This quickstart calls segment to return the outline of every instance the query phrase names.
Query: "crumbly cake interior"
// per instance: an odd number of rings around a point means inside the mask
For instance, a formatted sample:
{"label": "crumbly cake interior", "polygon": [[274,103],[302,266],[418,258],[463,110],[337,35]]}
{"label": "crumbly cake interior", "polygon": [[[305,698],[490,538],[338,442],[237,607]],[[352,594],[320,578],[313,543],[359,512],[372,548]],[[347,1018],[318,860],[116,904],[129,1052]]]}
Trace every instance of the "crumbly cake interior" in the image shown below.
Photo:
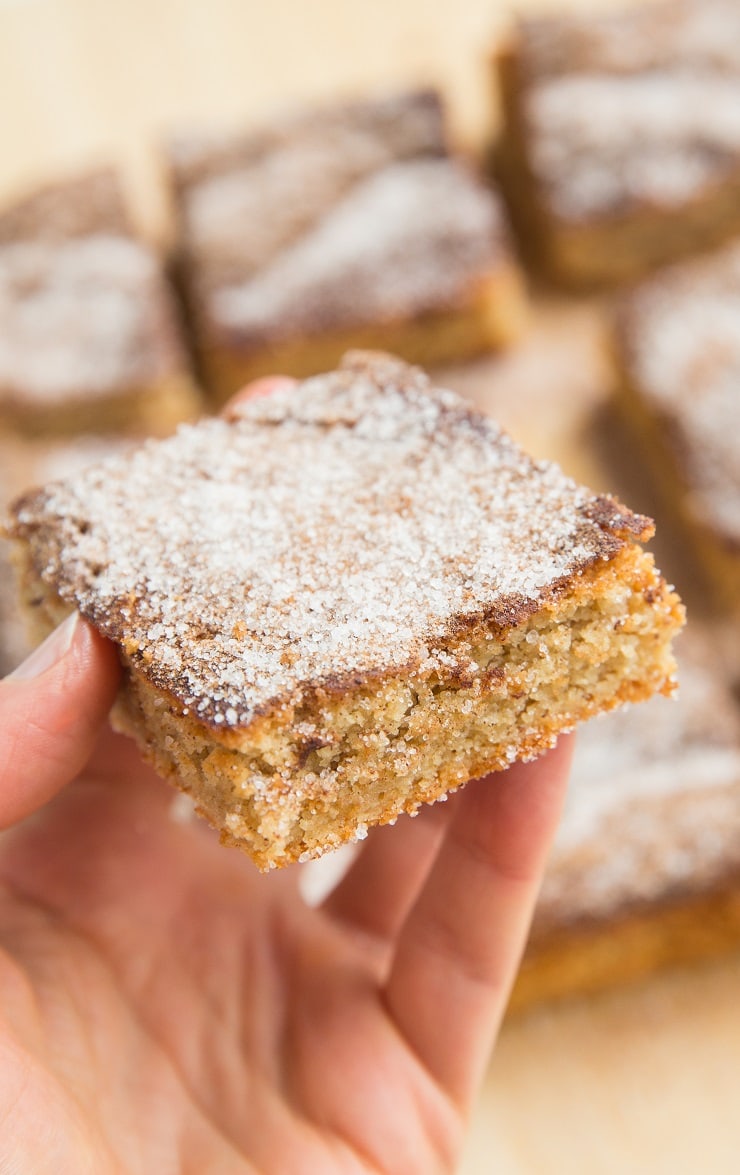
{"label": "crumbly cake interior", "polygon": [[[421,803],[443,799],[468,780],[535,756],[554,743],[557,735],[599,712],[672,688],[674,666],[669,643],[680,621],[674,597],[641,551],[631,548],[586,574],[573,592],[511,631],[487,630],[437,652],[437,669],[391,677],[379,686],[359,688],[348,695],[293,709],[288,726],[280,714],[251,731],[217,736],[134,667],[113,716],[118,728],[134,736],[157,769],[195,797],[200,813],[221,830],[223,841],[245,848],[261,869],[307,859],[366,835],[369,826],[394,820],[401,812],[415,813]],[[25,598],[42,634],[69,610],[26,568]],[[466,674],[444,672],[445,654],[454,666],[462,655],[469,659]],[[663,627],[656,633],[656,612]]]}
{"label": "crumbly cake interior", "polygon": [[384,356],[350,356],[341,370],[241,407],[234,421],[210,420],[19,501],[12,530],[25,552],[27,597],[41,611],[75,606],[122,646],[129,676],[118,719],[137,733],[162,771],[176,773],[227,837],[244,844],[262,867],[319,852],[491,768],[534,754],[581,717],[671,685],[670,637],[682,621],[681,606],[634,541],[650,533],[648,521],[572,483],[554,466],[529,460],[498,427],[451,393],[432,388],[421,372]]}
{"label": "crumbly cake interior", "polygon": [[[679,694],[672,699],[654,698],[645,706],[623,711],[592,724],[580,734],[573,766],[570,789],[541,895],[533,933],[533,941],[563,926],[584,920],[598,923],[635,904],[673,897],[679,890],[691,894],[711,888],[717,880],[740,870],[740,842],[732,829],[740,820],[740,709],[718,675],[717,650],[695,627],[679,643]],[[607,841],[616,851],[601,852]],[[728,823],[727,816],[734,806],[736,813]]]}

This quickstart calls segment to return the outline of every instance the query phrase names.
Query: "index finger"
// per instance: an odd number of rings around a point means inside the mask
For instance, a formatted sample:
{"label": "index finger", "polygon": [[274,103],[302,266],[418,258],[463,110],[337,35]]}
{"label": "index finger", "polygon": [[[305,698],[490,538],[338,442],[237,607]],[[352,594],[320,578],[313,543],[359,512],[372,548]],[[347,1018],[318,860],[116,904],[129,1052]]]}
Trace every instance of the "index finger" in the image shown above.
{"label": "index finger", "polygon": [[427,1069],[459,1105],[466,1106],[480,1079],[505,1007],[526,939],[548,851],[562,807],[571,760],[573,739],[565,736],[554,749],[533,763],[517,763],[507,770],[471,783],[452,801],[458,806],[430,874],[402,929],[385,992],[386,1004],[398,1027]]}

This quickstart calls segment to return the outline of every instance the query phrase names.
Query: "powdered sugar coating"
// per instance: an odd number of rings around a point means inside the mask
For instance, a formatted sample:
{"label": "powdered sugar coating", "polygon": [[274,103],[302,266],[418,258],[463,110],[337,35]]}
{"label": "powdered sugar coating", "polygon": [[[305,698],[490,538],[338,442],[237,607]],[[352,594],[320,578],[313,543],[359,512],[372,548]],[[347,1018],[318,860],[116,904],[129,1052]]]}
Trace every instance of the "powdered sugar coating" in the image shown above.
{"label": "powdered sugar coating", "polygon": [[145,245],[127,237],[102,234],[56,243],[27,241],[0,248],[0,396],[40,405],[77,396],[105,396],[117,391],[136,390],[142,384],[181,367],[183,359],[177,338],[173,311],[158,259]]}
{"label": "powdered sugar coating", "polygon": [[440,99],[434,92],[424,91],[362,102],[324,107],[283,119],[249,135],[180,144],[173,152],[174,179],[182,218],[186,271],[196,315],[205,332],[247,351],[272,340],[412,316],[458,304],[508,255],[502,207],[497,197],[465,165],[447,154]]}
{"label": "powdered sugar coating", "polygon": [[247,279],[318,221],[352,186],[379,170],[403,160],[442,156],[446,151],[441,103],[435,91],[419,91],[375,100],[323,107],[280,117],[261,129],[242,134],[225,132],[180,137],[171,146],[170,161],[183,224],[184,245],[202,283],[217,286],[222,281]]}
{"label": "powdered sugar coating", "polygon": [[678,649],[680,692],[676,698],[652,698],[647,704],[597,718],[580,730],[565,809],[541,894],[535,925],[535,937],[563,924],[611,917],[635,903],[665,900],[679,891],[699,892],[740,868],[740,712],[718,674],[716,647],[701,628],[683,636]]}
{"label": "powdered sugar coating", "polygon": [[[79,436],[70,441],[25,441],[12,435],[0,439],[0,509],[4,513],[10,501],[29,488],[69,476],[111,455],[130,451],[135,443],[131,438],[107,436]],[[7,543],[0,542],[0,675],[11,672],[31,650],[30,639],[23,618]]]}
{"label": "powdered sugar coating", "polygon": [[405,314],[418,314],[460,301],[477,275],[484,276],[500,256],[503,233],[502,213],[498,202],[462,165],[449,160],[423,159],[398,163],[380,170],[356,185],[301,239],[281,252],[270,265],[244,282],[225,284],[212,295],[211,314],[218,326],[236,334],[244,345],[296,331],[310,333],[328,324],[339,328],[359,322],[391,320]]}
{"label": "powdered sugar coating", "polygon": [[633,76],[575,75],[554,79],[535,88],[527,100],[526,113],[532,135],[529,165],[547,193],[548,204],[560,217],[573,220],[619,213],[641,202],[664,208],[680,207],[709,186],[737,173],[740,168],[740,74],[736,77],[659,72]]}
{"label": "powdered sugar coating", "polygon": [[740,10],[733,0],[652,0],[645,4],[635,4],[604,11],[582,10],[545,17],[523,19],[519,24],[523,70],[529,78],[538,79],[574,73],[628,74],[677,66],[731,73],[740,73]]}
{"label": "powdered sugar coating", "polygon": [[453,393],[432,389],[423,374],[386,357],[351,357],[339,371],[244,406],[237,421],[209,420],[24,499],[17,507],[14,533],[28,539],[36,569],[59,593],[122,643],[135,665],[205,721],[224,727],[247,726],[255,715],[303,698],[315,685],[346,686],[406,669],[433,668],[450,655],[435,647],[466,622],[488,615],[505,628],[532,611],[565,580],[621,548],[625,534],[643,534],[647,523],[609,499],[595,498],[549,464],[535,464],[491,421],[473,412]]}
{"label": "powdered sugar coating", "polygon": [[690,490],[689,507],[695,515],[729,543],[740,546],[740,350],[740,246],[733,245],[708,258],[673,267],[641,285],[623,301],[619,317],[623,359],[633,385],[648,404],[649,410],[665,424],[664,436],[680,467],[682,479]]}
{"label": "powdered sugar coating", "polygon": [[529,164],[548,205],[557,216],[570,221],[623,214],[639,203],[670,209],[683,205],[716,184],[737,179],[740,168],[740,10],[729,0],[691,0],[612,13],[523,22],[520,28],[520,65],[524,83],[523,116],[527,129]]}

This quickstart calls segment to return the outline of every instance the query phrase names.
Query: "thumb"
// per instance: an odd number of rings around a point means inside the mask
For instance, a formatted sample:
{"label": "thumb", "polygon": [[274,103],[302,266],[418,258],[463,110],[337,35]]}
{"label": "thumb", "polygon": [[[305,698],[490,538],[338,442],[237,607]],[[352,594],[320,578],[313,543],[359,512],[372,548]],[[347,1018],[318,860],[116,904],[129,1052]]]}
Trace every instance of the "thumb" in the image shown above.
{"label": "thumb", "polygon": [[77,774],[88,759],[100,728],[114,700],[121,674],[115,648],[74,612],[9,676],[0,681],[0,828],[8,827],[40,807]]}

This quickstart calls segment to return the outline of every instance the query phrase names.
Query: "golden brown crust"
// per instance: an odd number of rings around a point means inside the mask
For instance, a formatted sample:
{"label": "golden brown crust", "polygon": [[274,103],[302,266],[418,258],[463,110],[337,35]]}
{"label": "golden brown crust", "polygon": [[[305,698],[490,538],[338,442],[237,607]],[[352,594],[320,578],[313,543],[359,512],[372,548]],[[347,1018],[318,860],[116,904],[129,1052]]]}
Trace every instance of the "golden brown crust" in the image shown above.
{"label": "golden brown crust", "polygon": [[615,986],[637,981],[666,968],[696,964],[735,950],[740,936],[740,877],[728,880],[725,887],[676,904],[660,903],[611,920],[594,928],[577,928],[525,954],[510,1000],[509,1012],[516,1015],[544,1003],[594,994]]}

